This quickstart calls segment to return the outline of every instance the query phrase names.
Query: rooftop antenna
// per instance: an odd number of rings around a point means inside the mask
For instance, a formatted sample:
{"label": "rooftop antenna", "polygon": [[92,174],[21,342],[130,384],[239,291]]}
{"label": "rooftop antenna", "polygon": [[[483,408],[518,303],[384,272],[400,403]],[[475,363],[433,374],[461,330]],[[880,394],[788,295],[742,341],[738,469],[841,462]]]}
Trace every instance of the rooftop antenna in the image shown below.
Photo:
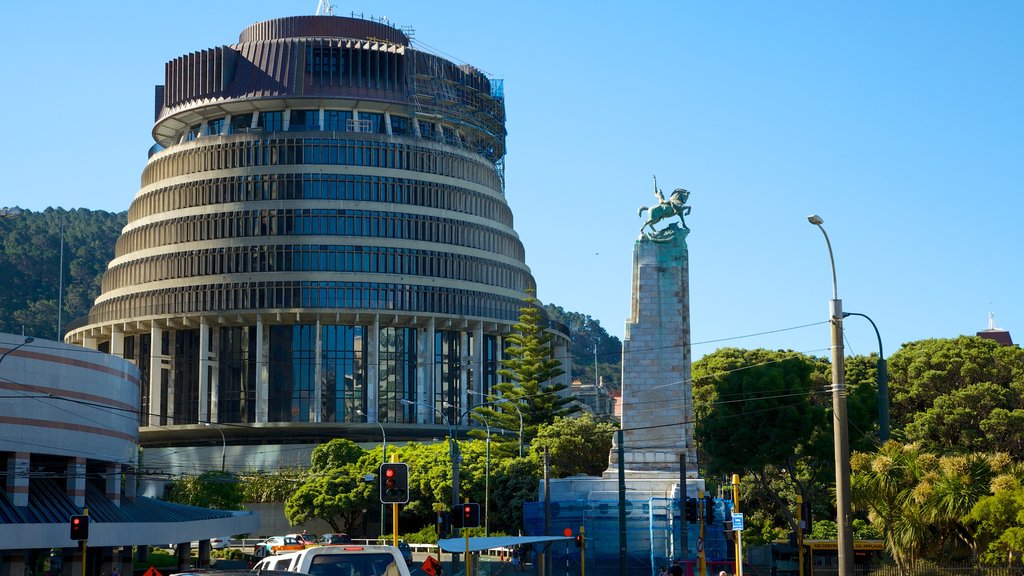
{"label": "rooftop antenna", "polygon": [[996,327],[994,317],[994,311],[990,311],[989,313],[988,330],[996,330]]}
{"label": "rooftop antenna", "polygon": [[319,16],[323,15],[334,16],[333,8],[331,4],[330,0],[319,0],[315,15]]}

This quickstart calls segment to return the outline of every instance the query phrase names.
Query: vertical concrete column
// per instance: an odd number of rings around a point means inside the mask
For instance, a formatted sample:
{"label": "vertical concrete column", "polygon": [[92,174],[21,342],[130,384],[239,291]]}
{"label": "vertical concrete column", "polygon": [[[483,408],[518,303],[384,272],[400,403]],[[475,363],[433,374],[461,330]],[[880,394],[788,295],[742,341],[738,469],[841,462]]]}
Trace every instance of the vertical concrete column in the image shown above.
{"label": "vertical concrete column", "polygon": [[[82,567],[83,557],[81,545],[75,547],[63,548],[62,553],[63,562],[62,565],[62,576],[81,576],[83,572]],[[22,576],[23,572],[19,572],[16,576]]]}
{"label": "vertical concrete column", "polygon": [[262,316],[257,316],[256,323],[256,422],[264,423],[269,421],[269,368],[267,364],[267,354],[269,346],[269,334],[264,328]]}
{"label": "vertical concrete column", "polygon": [[211,562],[211,543],[209,539],[198,540],[198,555],[197,559],[199,568],[204,569],[209,569]]}
{"label": "vertical concrete column", "polygon": [[[315,327],[314,373],[314,386],[313,417],[313,422],[323,422],[322,406],[323,402],[323,384],[325,381],[323,371],[322,337],[321,318],[317,316]],[[344,379],[343,373],[340,379]],[[337,376],[335,383],[337,387]]]}
{"label": "vertical concrete column", "polygon": [[571,380],[570,382],[572,368],[571,364],[571,360],[567,343],[559,339],[559,341],[553,345],[553,351],[556,359],[560,362],[560,366],[564,373],[556,378],[555,382],[566,386],[565,395],[570,393]]}
{"label": "vertical concrete column", "polygon": [[94,337],[85,336],[82,343],[83,347],[93,350],[98,350],[98,339]]}
{"label": "vertical concrete column", "polygon": [[130,501],[135,499],[137,491],[137,479],[136,468],[133,466],[124,470],[124,483],[123,485],[124,499]]}
{"label": "vertical concrete column", "polygon": [[[167,372],[166,399],[163,408],[166,418],[166,424],[174,424],[176,419],[175,406],[176,381],[179,376],[176,372],[175,367],[176,354],[175,341],[175,330],[171,327],[164,332],[167,332],[168,342],[167,350],[164,357],[164,365]],[[162,352],[162,340],[159,344]],[[184,374],[182,378],[184,381]]]}
{"label": "vertical concrete column", "polygon": [[29,487],[29,476],[30,456],[30,452],[16,452],[9,456],[7,462],[7,474],[6,491],[12,502],[16,506],[24,507],[28,505]]}
{"label": "vertical concrete column", "polygon": [[198,418],[199,422],[208,422],[214,420],[210,416],[210,405],[209,358],[210,336],[210,326],[206,318],[201,318],[199,329],[199,356],[198,360],[199,368],[199,411]]}
{"label": "vertical concrete column", "polygon": [[81,508],[85,507],[86,469],[86,458],[82,457],[74,457],[67,460],[67,471],[66,494],[73,502],[76,507]]}
{"label": "vertical concrete column", "polygon": [[378,390],[380,382],[379,363],[379,357],[380,345],[379,341],[380,331],[380,324],[379,315],[374,314],[367,338],[367,345],[366,396],[367,408],[376,414],[376,407],[378,403]]}
{"label": "vertical concrete column", "polygon": [[120,358],[125,358],[124,343],[124,333],[121,326],[113,326],[111,330],[110,347],[110,354]]}
{"label": "vertical concrete column", "polygon": [[26,574],[26,557],[24,553],[20,551],[15,551],[5,555],[4,561],[0,566],[0,575],[5,576],[22,576]]}
{"label": "vertical concrete column", "polygon": [[432,402],[433,397],[434,357],[435,325],[434,319],[430,318],[425,326],[418,330],[417,367],[416,402]]}
{"label": "vertical concrete column", "polygon": [[115,558],[115,562],[120,570],[121,576],[132,576],[134,573],[133,550],[133,546],[122,546]]}
{"label": "vertical concrete column", "polygon": [[[139,545],[136,551],[136,559],[140,564],[144,564],[148,563],[150,555],[149,552],[149,547],[145,545]],[[124,572],[123,570],[122,574],[127,574],[131,576],[132,572]]]}
{"label": "vertical concrete column", "polygon": [[483,327],[483,322],[477,322],[473,334],[473,344],[472,355],[473,375],[472,390],[477,393],[474,397],[474,405],[486,400],[479,394],[483,394],[483,380],[485,371],[484,356],[485,341]]}
{"label": "vertical concrete column", "polygon": [[219,411],[219,339],[220,331],[219,327],[210,326],[209,333],[209,337],[213,343],[212,352],[207,353],[208,357],[210,396],[209,414],[210,420],[220,422]]}
{"label": "vertical concrete column", "polygon": [[110,463],[106,465],[105,480],[105,494],[107,499],[116,506],[120,507],[121,499],[121,464]]}
{"label": "vertical concrete column", "polygon": [[[470,355],[470,344],[471,340],[469,332],[460,331],[459,340],[459,398],[460,412],[469,406],[468,401],[469,396],[468,391],[471,384],[469,378],[469,372],[472,367],[472,358]],[[458,418],[459,412],[454,416]]]}
{"label": "vertical concrete column", "polygon": [[149,404],[148,426],[158,426],[164,424],[163,418],[164,410],[161,392],[163,367],[162,343],[163,331],[154,320],[150,329],[150,345]]}

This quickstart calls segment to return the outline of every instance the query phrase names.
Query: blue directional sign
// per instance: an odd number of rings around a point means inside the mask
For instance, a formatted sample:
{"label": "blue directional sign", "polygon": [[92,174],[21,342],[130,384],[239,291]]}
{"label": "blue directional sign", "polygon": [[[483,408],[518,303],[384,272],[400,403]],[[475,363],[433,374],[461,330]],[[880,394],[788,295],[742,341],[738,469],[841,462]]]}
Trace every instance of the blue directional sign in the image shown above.
{"label": "blue directional sign", "polygon": [[741,531],[744,529],[743,520],[743,513],[732,513],[732,529],[736,531]]}

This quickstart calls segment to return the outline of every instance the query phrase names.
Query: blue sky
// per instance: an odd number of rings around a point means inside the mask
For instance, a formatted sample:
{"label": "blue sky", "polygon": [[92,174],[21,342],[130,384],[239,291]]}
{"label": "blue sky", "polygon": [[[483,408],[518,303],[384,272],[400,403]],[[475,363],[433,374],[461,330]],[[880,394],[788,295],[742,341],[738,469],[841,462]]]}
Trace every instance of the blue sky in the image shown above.
{"label": "blue sky", "polygon": [[[690,190],[690,299],[694,358],[724,346],[790,349],[827,357],[831,273],[824,238],[805,218],[813,212],[823,216],[835,252],[839,293],[846,310],[868,314],[879,325],[887,357],[907,341],[972,333],[985,328],[992,310],[998,326],[1024,342],[1020,229],[1024,207],[1024,73],[1024,3],[1013,1],[959,2],[663,2],[402,2],[335,3],[336,15],[370,14],[415,29],[415,45],[475,66],[504,81],[508,119],[507,194],[542,300],[591,315],[620,337],[629,311],[631,255],[641,222],[636,208],[653,203],[652,174],[666,192],[680,186]],[[6,180],[0,202],[37,211],[50,206],[125,211],[136,191],[151,141],[154,85],[163,83],[163,63],[182,54],[237,41],[239,31],[255,21],[315,12],[316,0],[179,0],[170,4],[107,2],[6,3],[0,10],[0,76],[6,80],[0,96],[7,136],[0,143]],[[846,353],[867,354],[878,348],[868,321],[851,317],[847,322]]]}

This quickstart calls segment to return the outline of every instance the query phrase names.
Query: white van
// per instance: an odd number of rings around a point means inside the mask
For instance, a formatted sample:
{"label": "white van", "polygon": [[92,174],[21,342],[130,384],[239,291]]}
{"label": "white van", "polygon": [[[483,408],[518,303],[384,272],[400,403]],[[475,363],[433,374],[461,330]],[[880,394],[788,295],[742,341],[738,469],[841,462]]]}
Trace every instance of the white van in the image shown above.
{"label": "white van", "polygon": [[263,559],[252,569],[256,572],[267,570],[287,571],[320,576],[410,576],[410,571],[399,548],[391,546],[346,544],[342,545],[317,547],[295,552],[283,553]]}

